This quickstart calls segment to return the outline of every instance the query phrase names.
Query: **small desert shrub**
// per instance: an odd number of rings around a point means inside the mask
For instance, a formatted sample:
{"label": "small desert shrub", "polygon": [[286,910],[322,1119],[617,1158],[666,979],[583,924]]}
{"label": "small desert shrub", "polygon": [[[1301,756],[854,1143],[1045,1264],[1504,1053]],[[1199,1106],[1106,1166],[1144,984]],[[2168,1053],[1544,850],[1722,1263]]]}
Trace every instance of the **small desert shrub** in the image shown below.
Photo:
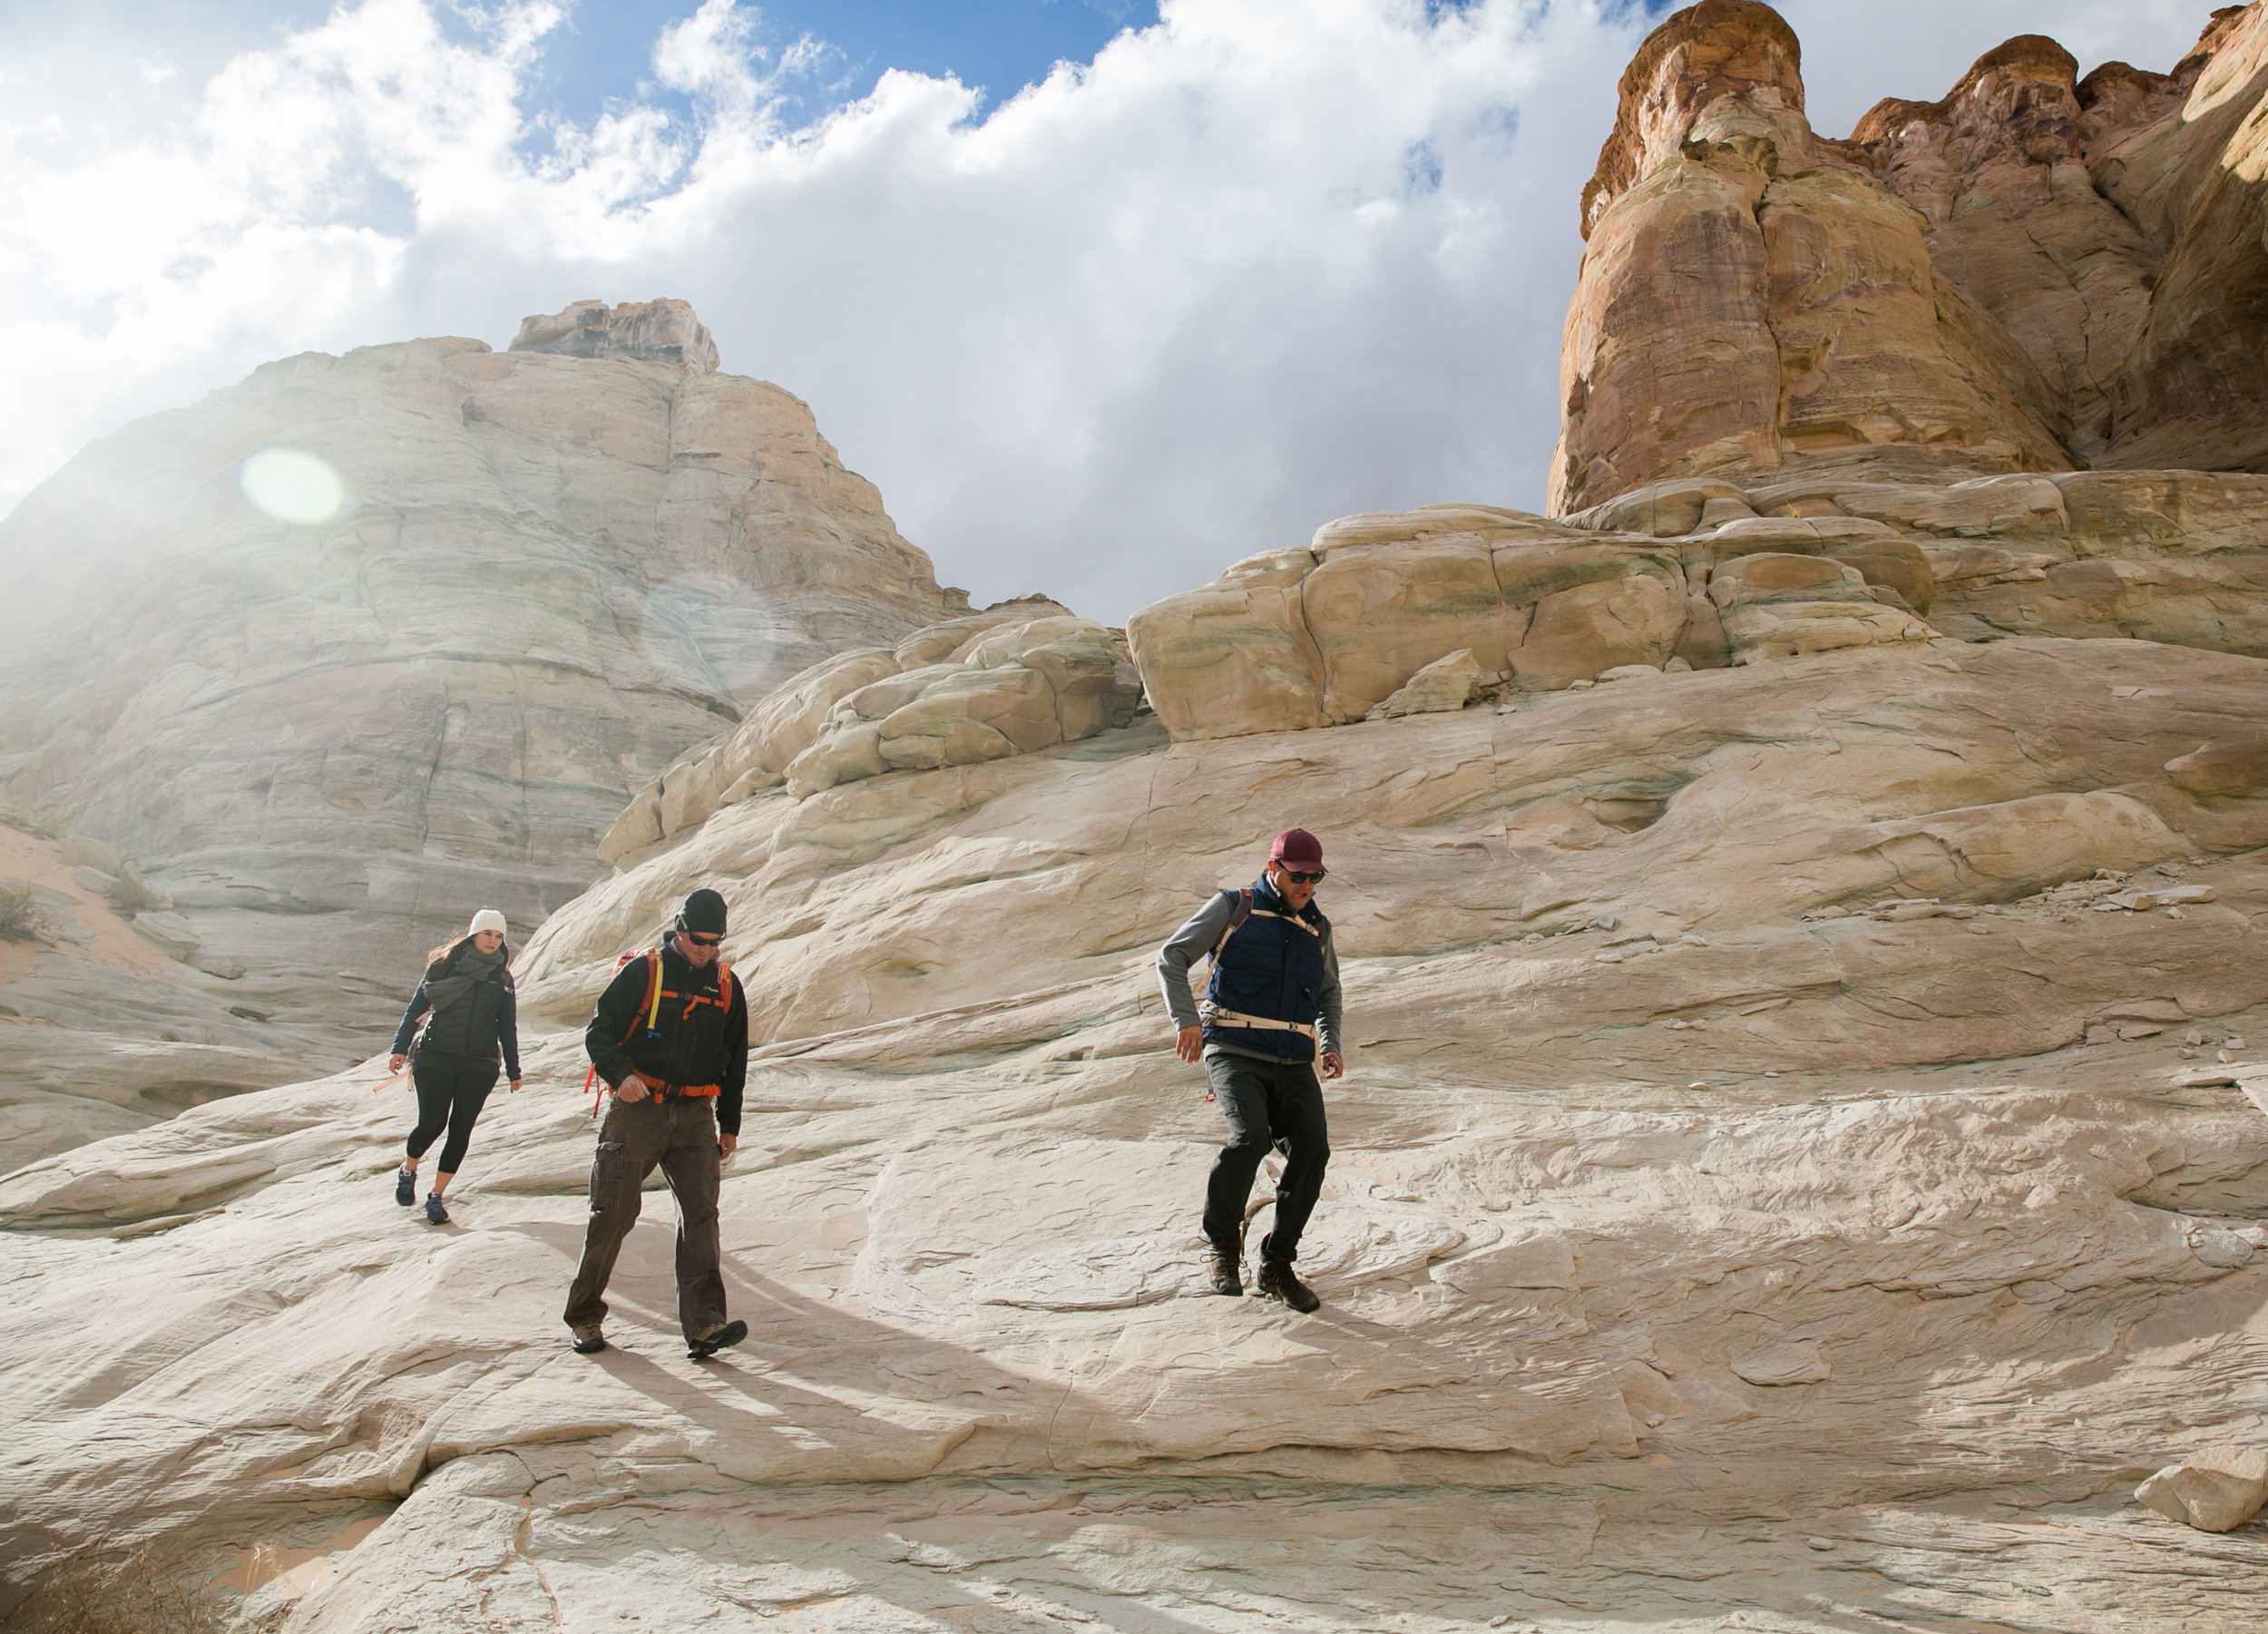
{"label": "small desert shrub", "polygon": [[0,824],[41,837],[54,837],[54,834],[26,802],[12,797],[0,797]]}
{"label": "small desert shrub", "polygon": [[130,916],[138,912],[153,907],[158,897],[129,866],[108,893],[111,902],[122,912]]}
{"label": "small desert shrub", "polygon": [[29,886],[0,885],[0,940],[17,941],[37,941],[47,934],[47,921]]}
{"label": "small desert shrub", "polygon": [[138,1556],[119,1563],[82,1559],[64,1561],[39,1576],[26,1597],[0,1623],[4,1634],[224,1634],[235,1625],[236,1600],[229,1595],[201,1595],[194,1585],[172,1580],[154,1568],[146,1558]]}

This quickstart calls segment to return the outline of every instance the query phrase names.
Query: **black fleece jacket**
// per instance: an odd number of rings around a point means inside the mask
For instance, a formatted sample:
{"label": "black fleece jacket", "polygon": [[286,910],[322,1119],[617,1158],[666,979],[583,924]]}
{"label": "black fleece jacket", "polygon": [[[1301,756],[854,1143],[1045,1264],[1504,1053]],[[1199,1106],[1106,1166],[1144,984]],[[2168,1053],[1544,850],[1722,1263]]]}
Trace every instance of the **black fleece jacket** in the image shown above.
{"label": "black fleece jacket", "polygon": [[717,962],[697,971],[677,951],[672,938],[662,949],[662,996],[651,1037],[647,1027],[650,954],[634,957],[617,973],[599,999],[586,1031],[586,1051],[605,1082],[617,1087],[633,1070],[649,1080],[675,1086],[718,1084],[717,1112],[720,1132],[738,1134],[748,1055],[748,1016],[744,992],[737,975],[730,980],[728,994],[719,994]]}

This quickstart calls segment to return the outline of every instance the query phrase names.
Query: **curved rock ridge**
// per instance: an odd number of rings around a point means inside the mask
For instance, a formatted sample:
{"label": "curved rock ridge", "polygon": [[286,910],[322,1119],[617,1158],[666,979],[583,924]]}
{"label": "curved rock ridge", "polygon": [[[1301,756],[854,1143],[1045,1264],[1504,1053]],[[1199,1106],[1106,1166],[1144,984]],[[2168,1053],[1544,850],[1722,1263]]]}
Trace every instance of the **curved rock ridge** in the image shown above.
{"label": "curved rock ridge", "polygon": [[1715,0],[1676,15],[1648,39],[1624,81],[1618,120],[1584,201],[1587,249],[1562,350],[1563,435],[1551,476],[1550,510],[1575,511],[1666,477],[1836,471],[1943,481],[2001,472],[2175,465],[2255,471],[2268,462],[2268,331],[2244,292],[2268,281],[2258,112],[2268,94],[2268,13],[2260,5],[2224,10],[2170,76],[2108,64],[2080,81],[2069,53],[2044,35],[2022,35],[1985,54],[1939,103],[1885,100],[1844,143],[1820,139],[1804,118],[1799,53],[1784,22],[1766,5]]}
{"label": "curved rock ridge", "polygon": [[[873,486],[844,468],[800,400],[760,381],[624,353],[699,339],[690,310],[667,301],[609,312],[610,349],[591,357],[494,351],[474,339],[419,340],[276,362],[192,406],[149,417],[87,448],[0,523],[13,624],[0,663],[0,792],[136,861],[151,889],[170,897],[203,963],[236,965],[262,991],[238,1000],[326,1040],[300,1070],[358,1057],[407,994],[425,952],[485,905],[506,913],[516,942],[604,870],[593,849],[633,791],[790,677],[838,651],[894,642],[950,612],[926,557],[899,536]],[[182,1045],[220,1045],[220,1031],[188,1029]]]}
{"label": "curved rock ridge", "polygon": [[779,786],[797,799],[841,784],[892,771],[975,763],[1080,740],[1130,720],[1142,695],[1140,680],[1118,634],[1035,595],[925,628],[889,649],[864,649],[839,655],[788,680],[734,730],[681,759],[637,797],[598,846],[601,860],[613,864],[697,826],[719,807]]}
{"label": "curved rock ridge", "polygon": [[1429,666],[1465,653],[1474,670],[1475,690],[1435,707],[1624,677],[1619,671],[1707,669],[1843,647],[2023,635],[2131,637],[2268,657],[2268,557],[2258,523],[2268,512],[2268,477],[2190,473],[2091,473],[1989,477],[1943,486],[1822,477],[1659,483],[1558,521],[1469,504],[1347,518],[1319,530],[1308,550],[1274,552],[1235,564],[1212,584],[1142,609],[1129,624],[1151,703],[1176,739],[1192,739],[1344,724],[1377,709]]}

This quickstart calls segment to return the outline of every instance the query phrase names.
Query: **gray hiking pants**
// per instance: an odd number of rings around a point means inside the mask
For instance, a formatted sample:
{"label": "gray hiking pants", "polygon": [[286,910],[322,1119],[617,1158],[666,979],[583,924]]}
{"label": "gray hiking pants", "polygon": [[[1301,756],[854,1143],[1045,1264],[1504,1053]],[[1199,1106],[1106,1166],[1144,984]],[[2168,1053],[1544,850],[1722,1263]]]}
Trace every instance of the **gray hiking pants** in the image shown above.
{"label": "gray hiking pants", "polygon": [[679,1218],[674,1257],[680,1326],[688,1343],[727,1321],[719,1224],[720,1153],[712,1098],[686,1098],[624,1103],[608,1096],[590,1180],[590,1208],[585,1243],[563,1317],[572,1327],[601,1324],[609,1311],[603,1297],[622,1242],[640,1214],[642,1183],[658,1164],[677,1200]]}

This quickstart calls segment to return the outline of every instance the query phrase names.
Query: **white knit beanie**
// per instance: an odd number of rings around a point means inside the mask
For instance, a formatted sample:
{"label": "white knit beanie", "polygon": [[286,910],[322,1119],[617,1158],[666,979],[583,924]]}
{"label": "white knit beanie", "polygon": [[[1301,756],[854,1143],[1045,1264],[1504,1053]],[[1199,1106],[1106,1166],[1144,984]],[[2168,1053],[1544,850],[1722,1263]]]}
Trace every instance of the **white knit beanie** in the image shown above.
{"label": "white knit beanie", "polygon": [[500,912],[492,908],[483,908],[474,915],[471,922],[470,934],[476,934],[484,931],[491,931],[500,934],[506,933],[507,927],[505,918]]}

